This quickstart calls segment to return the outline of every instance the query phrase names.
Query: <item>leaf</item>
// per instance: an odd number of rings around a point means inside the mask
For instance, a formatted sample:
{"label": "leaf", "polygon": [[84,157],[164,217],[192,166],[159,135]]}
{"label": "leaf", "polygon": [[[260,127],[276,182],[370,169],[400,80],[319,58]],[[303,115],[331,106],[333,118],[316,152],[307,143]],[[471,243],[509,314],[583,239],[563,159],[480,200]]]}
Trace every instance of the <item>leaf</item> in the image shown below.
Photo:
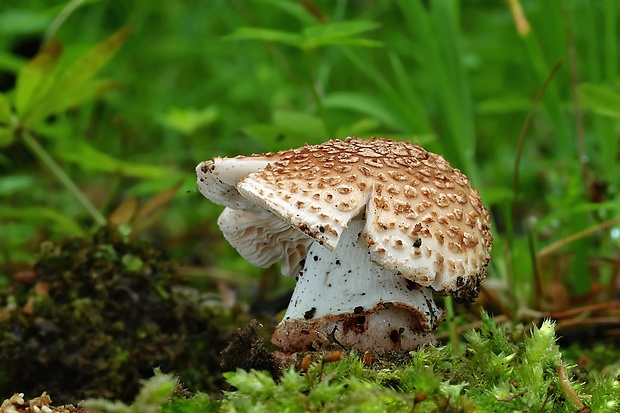
{"label": "leaf", "polygon": [[264,3],[272,7],[277,7],[290,15],[298,20],[303,24],[314,24],[317,19],[314,15],[309,12],[306,2],[293,2],[277,0],[263,0]]}
{"label": "leaf", "polygon": [[208,125],[214,122],[218,119],[219,115],[218,109],[212,105],[201,110],[199,110],[192,108],[170,108],[164,116],[160,119],[163,124],[172,129],[180,132],[184,134],[189,135],[195,132],[199,129]]}
{"label": "leaf", "polygon": [[355,120],[355,122],[351,124],[343,125],[339,126],[336,131],[336,137],[355,136],[361,136],[371,134],[371,132],[380,128],[380,123],[374,118],[363,117]]}
{"label": "leaf", "polygon": [[355,21],[338,22],[326,24],[321,24],[305,27],[301,33],[293,33],[277,30],[262,28],[248,27],[243,27],[238,29],[230,35],[223,38],[226,40],[260,40],[285,44],[306,50],[314,49],[319,47],[333,45],[351,45],[377,47],[382,45],[382,43],[374,40],[356,37],[358,34],[376,29],[379,25],[373,22],[362,20],[353,20]]}
{"label": "leaf", "polygon": [[73,219],[50,208],[44,207],[23,207],[15,208],[0,205],[0,218],[9,219],[13,219],[17,218],[32,222],[38,225],[44,224],[48,227],[51,222],[54,231],[68,235],[83,235],[84,232],[80,225]]}
{"label": "leaf", "polygon": [[579,95],[582,99],[584,104],[595,112],[599,114],[616,118],[620,118],[620,93],[605,85],[593,84],[581,84],[578,88]]}
{"label": "leaf", "polygon": [[[107,62],[113,57],[123,44],[131,31],[131,27],[126,27],[116,32],[102,42],[92,48],[57,76],[52,84],[43,92],[38,94],[39,99],[36,106],[28,105],[29,113],[17,111],[22,115],[22,121],[34,123],[39,122],[51,114],[60,112],[94,97],[112,88],[119,87],[115,83],[107,81],[91,81]],[[57,42],[49,42],[52,44]]]}
{"label": "leaf", "polygon": [[327,132],[323,123],[319,118],[302,112],[284,111],[275,111],[273,115],[273,122],[285,132],[311,141],[322,140],[326,137]]}
{"label": "leaf", "polygon": [[135,217],[133,226],[135,230],[131,233],[134,237],[148,229],[158,222],[159,219],[164,212],[166,207],[174,196],[176,195],[183,182],[181,181],[171,188],[169,188],[159,193],[148,200],[140,209],[136,217]]}
{"label": "leaf", "polygon": [[51,114],[60,113],[69,109],[75,107],[104,93],[107,91],[120,88],[120,85],[116,82],[105,80],[93,80],[83,84],[75,84],[69,85],[63,92],[51,94],[42,100],[27,116],[24,120],[32,124],[35,124],[43,120]]}
{"label": "leaf", "polygon": [[348,91],[342,92],[335,92],[324,97],[323,102],[323,106],[327,109],[346,109],[370,116],[381,121],[381,122],[398,130],[407,130],[406,122],[398,116],[392,111],[385,109],[390,106],[386,104],[380,99],[362,92]]}
{"label": "leaf", "polygon": [[117,159],[95,148],[84,141],[77,140],[73,140],[65,145],[59,145],[55,148],[55,152],[59,158],[78,165],[83,169],[89,171],[99,171],[113,173],[117,173],[126,176],[145,178],[158,178],[170,174],[165,168],[154,166],[128,162]]}
{"label": "leaf", "polygon": [[132,197],[128,198],[111,213],[109,218],[109,222],[116,225],[127,225],[132,227],[132,236],[135,237],[156,223],[158,219],[165,207],[178,191],[182,182],[172,187],[165,190],[152,197],[140,208],[136,197]]}
{"label": "leaf", "polygon": [[119,30],[97,45],[92,48],[63,72],[62,77],[58,80],[59,88],[68,84],[80,84],[94,77],[112,58],[124,44],[131,31],[131,26],[127,26]]}
{"label": "leaf", "polygon": [[35,57],[22,67],[18,75],[16,85],[15,106],[17,114],[21,117],[26,113],[28,109],[36,105],[36,101],[48,91],[52,85],[54,78],[54,74],[58,66],[59,59],[62,54],[62,47],[60,43],[56,41],[50,41]]}
{"label": "leaf", "polygon": [[17,175],[13,174],[0,179],[0,196],[11,196],[17,194],[21,191],[26,191],[34,186],[37,183],[33,177],[26,175]]}
{"label": "leaf", "polygon": [[0,124],[9,125],[12,123],[12,114],[11,107],[10,103],[8,99],[4,94],[0,93]]}
{"label": "leaf", "polygon": [[276,111],[273,115],[273,122],[270,124],[255,124],[242,127],[242,131],[246,134],[262,144],[268,151],[277,151],[283,146],[299,146],[305,143],[318,143],[328,136],[324,125],[319,118],[302,112],[282,111]]}
{"label": "leaf", "polygon": [[40,12],[36,12],[23,9],[9,9],[0,13],[0,35],[5,38],[11,36],[36,35],[44,31],[52,19],[51,17]]}
{"label": "leaf", "polygon": [[172,187],[167,189],[159,193],[148,200],[140,209],[135,219],[137,223],[148,218],[153,215],[155,215],[165,207],[175,195],[178,191],[183,182],[181,182]]}
{"label": "leaf", "polygon": [[352,20],[354,21],[334,22],[323,25],[316,25],[304,28],[303,33],[304,40],[301,47],[305,49],[314,49],[322,46],[337,45],[352,45],[372,47],[378,47],[383,44],[379,41],[356,37],[358,34],[373,30],[379,27],[378,23],[362,20]]}
{"label": "leaf", "polygon": [[300,35],[282,31],[262,28],[248,27],[240,27],[231,34],[224,37],[224,40],[257,40],[282,43],[300,48],[303,40]]}
{"label": "leaf", "polygon": [[14,142],[15,138],[14,135],[10,129],[5,127],[0,126],[0,148],[5,147],[10,145]]}
{"label": "leaf", "polygon": [[6,52],[0,51],[0,70],[8,72],[12,74],[18,73],[21,69],[27,62],[24,58],[16,56]]}
{"label": "leaf", "polygon": [[108,222],[111,224],[119,226],[122,225],[129,225],[133,220],[136,214],[138,207],[138,203],[137,199],[132,197],[127,199],[123,202],[109,215]]}

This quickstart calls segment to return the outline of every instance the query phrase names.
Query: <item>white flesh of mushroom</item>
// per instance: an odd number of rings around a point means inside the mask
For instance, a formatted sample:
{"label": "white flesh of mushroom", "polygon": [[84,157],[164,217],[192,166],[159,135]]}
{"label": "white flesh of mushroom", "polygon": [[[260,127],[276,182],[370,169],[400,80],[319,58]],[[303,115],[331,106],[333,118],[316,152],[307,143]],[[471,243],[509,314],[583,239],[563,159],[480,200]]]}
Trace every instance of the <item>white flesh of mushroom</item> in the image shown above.
{"label": "white flesh of mushroom", "polygon": [[301,271],[290,303],[284,318],[275,331],[272,341],[284,351],[308,349],[317,344],[334,341],[363,350],[411,349],[433,341],[433,333],[444,314],[435,304],[430,289],[416,284],[397,275],[390,270],[371,262],[367,245],[360,235],[364,225],[364,220],[353,220],[342,233],[337,247],[332,251],[315,242],[311,246],[304,267]]}
{"label": "white flesh of mushroom", "polygon": [[238,182],[250,174],[265,167],[270,161],[259,158],[246,158],[241,162],[236,158],[218,158],[200,163],[196,168],[199,189],[202,194],[213,202],[231,208],[239,210],[250,210],[257,211],[261,209],[256,206],[241,195],[236,188]]}

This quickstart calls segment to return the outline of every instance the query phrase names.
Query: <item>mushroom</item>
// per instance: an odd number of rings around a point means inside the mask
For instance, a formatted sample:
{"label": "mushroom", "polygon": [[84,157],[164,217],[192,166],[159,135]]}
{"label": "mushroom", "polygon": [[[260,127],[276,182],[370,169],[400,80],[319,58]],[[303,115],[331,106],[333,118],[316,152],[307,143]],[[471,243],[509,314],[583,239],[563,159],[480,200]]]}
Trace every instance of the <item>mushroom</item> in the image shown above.
{"label": "mushroom", "polygon": [[477,297],[481,281],[486,276],[493,236],[490,232],[490,216],[467,177],[440,156],[411,143],[385,139],[347,138],[275,153],[214,159],[200,163],[196,168],[200,193],[226,208],[217,221],[224,236],[247,260],[260,267],[268,267],[281,260],[281,273],[298,280],[288,309],[272,336],[272,342],[286,352],[304,351],[325,343],[334,342],[364,351],[411,350],[434,340],[434,331],[443,318],[443,312],[433,301],[433,292],[452,295],[459,301],[470,302]]}

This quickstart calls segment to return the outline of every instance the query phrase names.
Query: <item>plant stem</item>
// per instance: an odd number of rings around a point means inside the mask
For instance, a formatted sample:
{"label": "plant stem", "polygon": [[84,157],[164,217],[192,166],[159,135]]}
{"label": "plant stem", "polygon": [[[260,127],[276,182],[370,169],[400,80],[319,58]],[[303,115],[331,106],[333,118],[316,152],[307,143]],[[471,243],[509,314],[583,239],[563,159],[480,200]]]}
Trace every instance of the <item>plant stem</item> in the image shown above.
{"label": "plant stem", "polygon": [[107,220],[76,185],[73,181],[55,161],[49,154],[29,132],[23,132],[22,137],[24,142],[27,146],[50,170],[62,185],[64,185],[74,197],[78,200],[91,216],[98,225],[105,225]]}
{"label": "plant stem", "polygon": [[43,45],[47,44],[55,35],[57,31],[60,27],[65,21],[78,7],[84,3],[84,0],[70,0],[52,22],[46,31],[42,44]]}

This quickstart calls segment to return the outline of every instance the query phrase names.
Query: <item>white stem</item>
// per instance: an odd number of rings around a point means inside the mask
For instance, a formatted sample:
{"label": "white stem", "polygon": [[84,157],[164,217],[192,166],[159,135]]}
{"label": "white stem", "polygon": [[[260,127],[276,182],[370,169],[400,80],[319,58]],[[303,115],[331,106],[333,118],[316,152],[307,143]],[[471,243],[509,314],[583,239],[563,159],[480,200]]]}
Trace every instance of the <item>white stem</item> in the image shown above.
{"label": "white stem", "polygon": [[274,333],[272,341],[285,351],[304,351],[316,344],[334,341],[362,350],[382,351],[396,349],[410,350],[432,341],[434,330],[444,314],[435,306],[430,288],[423,287],[371,262],[367,246],[360,235],[364,225],[364,220],[350,221],[348,227],[342,234],[336,250],[330,251],[316,242],[312,245],[306,258],[286,314]]}

